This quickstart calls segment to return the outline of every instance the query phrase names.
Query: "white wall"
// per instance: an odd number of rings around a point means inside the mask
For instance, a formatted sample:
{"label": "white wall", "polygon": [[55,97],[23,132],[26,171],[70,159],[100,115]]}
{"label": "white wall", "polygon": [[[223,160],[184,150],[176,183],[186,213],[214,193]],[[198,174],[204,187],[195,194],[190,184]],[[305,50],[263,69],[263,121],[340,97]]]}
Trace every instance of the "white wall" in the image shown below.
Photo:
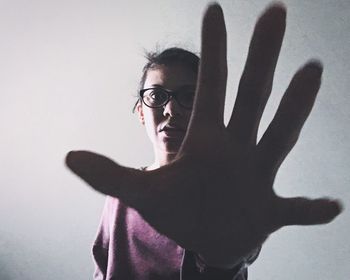
{"label": "white wall", "polygon": [[[131,111],[143,62],[143,48],[151,50],[158,44],[162,47],[177,45],[199,51],[200,18],[207,1],[169,0],[128,1],[66,0],[0,0],[0,7],[0,220],[0,280],[31,280],[90,279],[93,269],[90,253],[90,246],[95,234],[104,198],[75,177],[64,167],[63,160],[66,152],[73,149],[89,149],[108,155],[123,164],[136,167],[149,163],[152,159],[151,147],[142,128]],[[274,91],[263,120],[262,130],[267,125],[292,74],[307,59],[313,57],[321,58],[325,66],[322,88],[314,110],[305,127],[299,142],[280,170],[275,186],[277,192],[285,196],[304,195],[315,197],[328,195],[341,198],[346,205],[350,205],[349,184],[350,116],[349,83],[350,63],[350,0],[287,0],[288,16],[286,37],[277,69]],[[250,280],[275,279],[292,280],[296,279],[349,280],[350,271],[349,212],[346,208],[344,213],[331,224],[323,226],[285,228],[272,236],[265,245],[260,257],[250,269]],[[228,31],[229,47],[229,82],[226,120],[232,107],[234,94],[245,57],[250,36],[256,17],[267,4],[268,0],[219,0],[224,8]]]}

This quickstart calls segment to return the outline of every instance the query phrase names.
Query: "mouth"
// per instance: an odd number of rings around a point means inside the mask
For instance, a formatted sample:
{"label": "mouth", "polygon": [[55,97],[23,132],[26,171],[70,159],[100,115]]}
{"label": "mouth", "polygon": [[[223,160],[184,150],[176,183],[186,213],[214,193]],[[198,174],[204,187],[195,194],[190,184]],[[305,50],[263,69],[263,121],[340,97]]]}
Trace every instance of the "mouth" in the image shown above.
{"label": "mouth", "polygon": [[160,132],[164,134],[166,138],[183,138],[184,134],[185,136],[186,130],[178,125],[168,124],[164,126],[160,129]]}
{"label": "mouth", "polygon": [[165,131],[180,131],[184,132],[187,131],[183,128],[179,126],[175,125],[167,125],[169,124],[165,125],[160,129],[160,132]]}

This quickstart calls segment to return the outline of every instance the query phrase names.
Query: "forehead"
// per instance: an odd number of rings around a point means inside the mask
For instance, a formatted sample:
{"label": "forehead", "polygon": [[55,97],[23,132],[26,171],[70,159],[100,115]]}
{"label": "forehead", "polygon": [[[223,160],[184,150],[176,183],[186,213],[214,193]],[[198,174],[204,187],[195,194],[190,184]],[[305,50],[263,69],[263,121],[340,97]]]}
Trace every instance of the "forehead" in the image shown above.
{"label": "forehead", "polygon": [[158,85],[162,86],[165,88],[173,90],[186,85],[196,85],[197,75],[189,68],[182,64],[176,63],[178,64],[166,65],[160,65],[155,68],[147,70],[146,80],[145,78],[144,88],[153,87],[151,86]]}

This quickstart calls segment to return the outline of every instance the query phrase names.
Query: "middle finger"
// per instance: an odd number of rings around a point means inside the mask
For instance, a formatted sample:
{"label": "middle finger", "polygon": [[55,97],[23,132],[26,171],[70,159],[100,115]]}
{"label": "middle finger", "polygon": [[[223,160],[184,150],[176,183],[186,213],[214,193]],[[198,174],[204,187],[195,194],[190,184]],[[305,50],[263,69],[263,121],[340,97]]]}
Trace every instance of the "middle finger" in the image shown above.
{"label": "middle finger", "polygon": [[285,29],[286,10],[282,4],[274,4],[266,10],[258,20],[251,40],[249,51],[245,67],[240,81],[239,88],[234,108],[227,128],[235,141],[242,144],[256,145],[257,132],[260,120],[271,91],[274,73],[282,43]]}

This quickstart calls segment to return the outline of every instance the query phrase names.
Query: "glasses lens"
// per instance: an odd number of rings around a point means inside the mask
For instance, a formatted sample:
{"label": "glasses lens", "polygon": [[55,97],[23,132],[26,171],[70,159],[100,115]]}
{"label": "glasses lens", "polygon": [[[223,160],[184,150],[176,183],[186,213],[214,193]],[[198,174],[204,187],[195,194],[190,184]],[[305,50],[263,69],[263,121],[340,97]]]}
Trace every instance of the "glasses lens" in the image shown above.
{"label": "glasses lens", "polygon": [[179,103],[181,105],[186,108],[192,108],[194,100],[195,92],[192,90],[181,90],[177,95],[177,100]]}
{"label": "glasses lens", "polygon": [[143,100],[147,106],[152,107],[160,107],[164,105],[167,102],[168,98],[168,93],[163,90],[159,88],[155,88],[153,89],[149,89],[144,92],[143,96]]}

